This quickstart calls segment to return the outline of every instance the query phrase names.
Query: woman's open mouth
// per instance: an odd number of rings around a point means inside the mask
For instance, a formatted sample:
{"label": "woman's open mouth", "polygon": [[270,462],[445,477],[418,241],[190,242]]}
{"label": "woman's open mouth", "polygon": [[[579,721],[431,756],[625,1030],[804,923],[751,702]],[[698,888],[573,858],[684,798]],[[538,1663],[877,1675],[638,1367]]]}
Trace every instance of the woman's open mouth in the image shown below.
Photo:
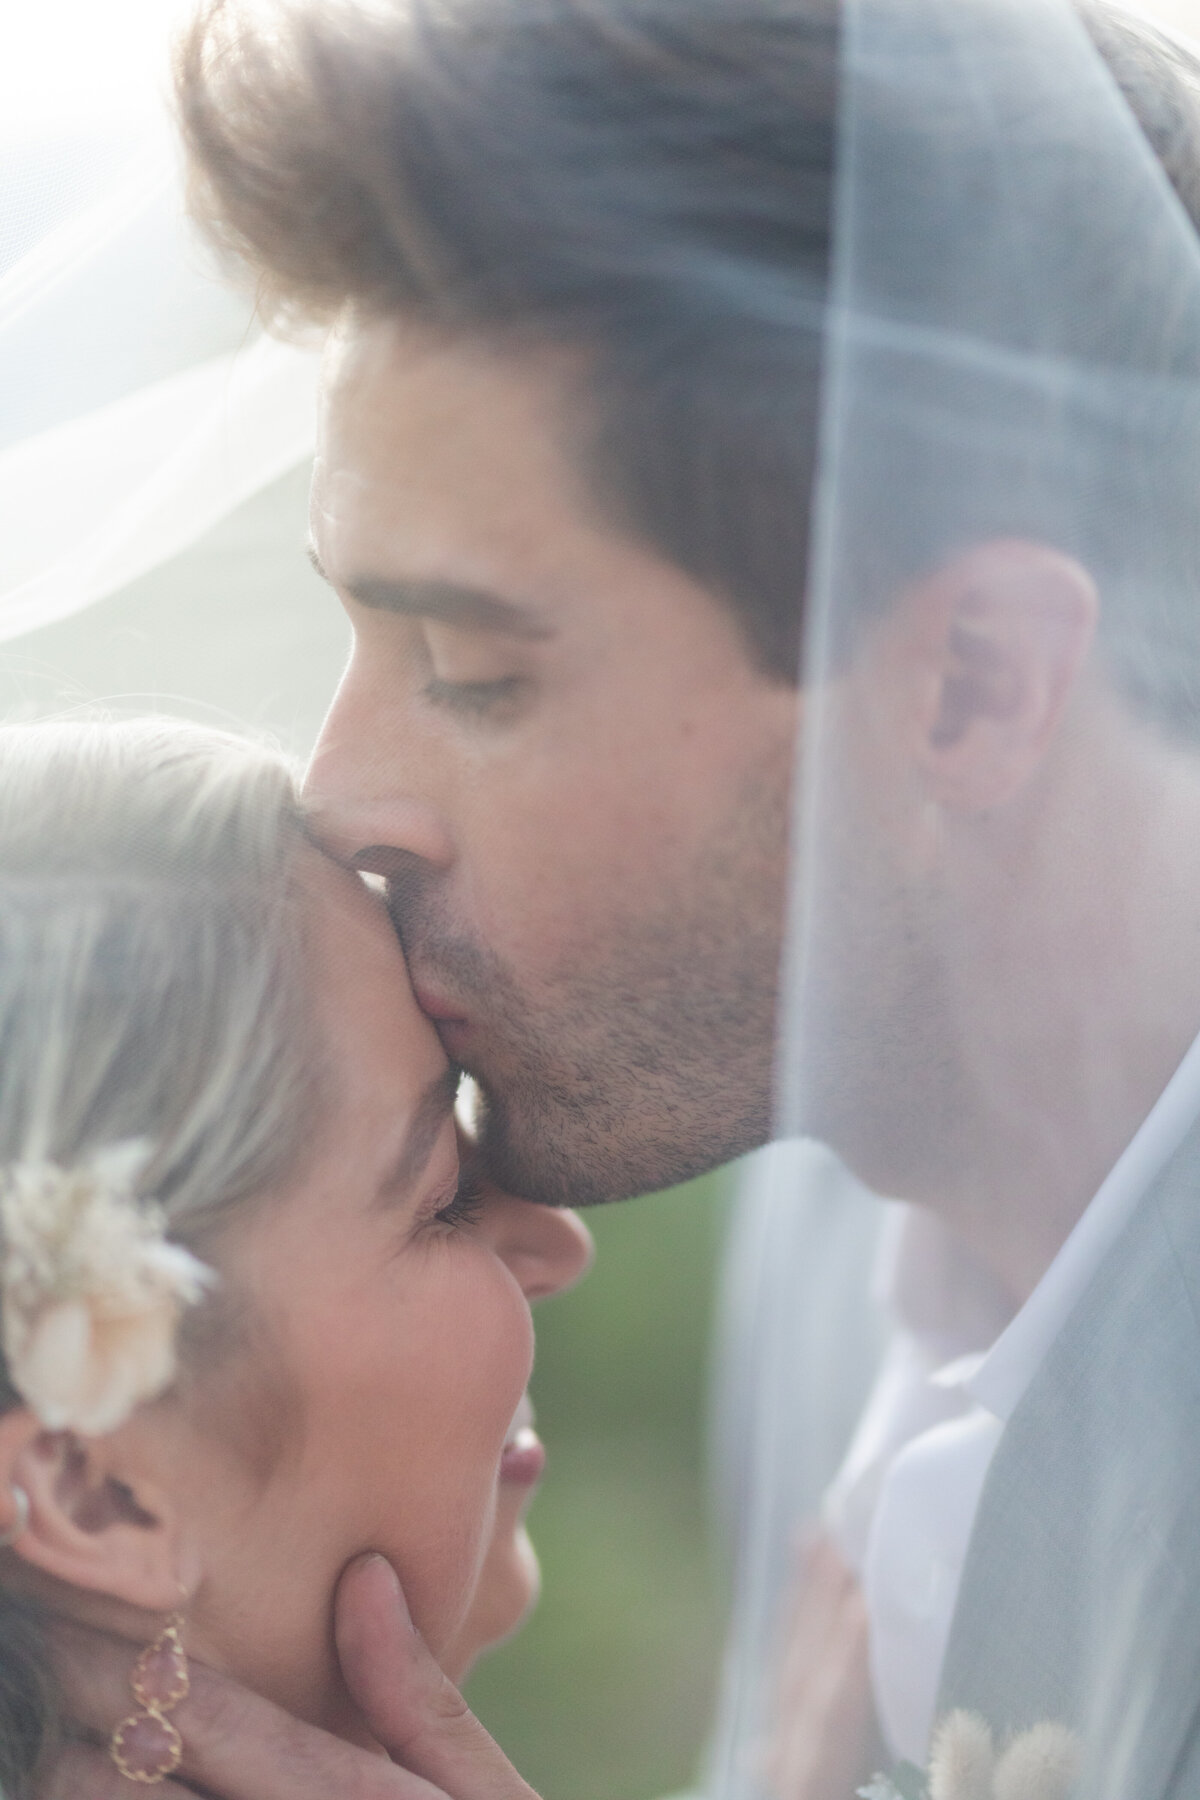
{"label": "woman's open mouth", "polygon": [[518,1407],[500,1458],[499,1475],[501,1480],[532,1487],[540,1481],[545,1468],[546,1452],[533,1426],[533,1409],[527,1393]]}

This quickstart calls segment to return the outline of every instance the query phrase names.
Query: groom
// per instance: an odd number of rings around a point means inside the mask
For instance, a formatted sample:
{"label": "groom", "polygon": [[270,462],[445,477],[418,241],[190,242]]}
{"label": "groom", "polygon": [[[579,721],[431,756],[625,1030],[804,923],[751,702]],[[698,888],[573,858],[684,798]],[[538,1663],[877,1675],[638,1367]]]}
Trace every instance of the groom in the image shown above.
{"label": "groom", "polygon": [[[820,372],[820,332],[754,329],[737,296],[763,244],[821,310],[830,250],[837,22],[826,5],[633,0],[586,8],[526,0],[486,0],[472,25],[404,30],[398,9],[292,9],[291,40],[235,45],[215,4],[184,51],[180,88],[202,205],[283,303],[340,319],[327,369],[313,503],[314,555],[353,619],[356,649],[315,754],[309,792],[327,838],[345,858],[384,877],[419,999],[485,1096],[480,1149],[496,1181],[553,1203],[593,1203],[666,1185],[751,1149],[770,1136],[796,738],[815,695],[796,681]],[[831,1040],[809,1125],[875,1186],[922,1204],[965,1244],[1016,1319],[1159,1096],[1200,1026],[1200,762],[1164,748],[1095,651],[1096,599],[1085,569],[1036,540],[977,543],[916,582],[866,634],[838,691],[857,759],[850,825],[859,957],[844,976],[846,1037]],[[924,1648],[926,1681],[1004,1730],[1087,1712],[1075,1680],[1102,1629],[1121,1628],[1103,1699],[1122,1726],[1105,1790],[1151,1800],[1195,1792],[1200,1684],[1187,1679],[1200,1534],[1185,1463],[1167,1453],[1200,1430],[1200,1234],[1192,1217],[1195,1152],[1153,1169],[1130,1198],[1128,1229],[1032,1361],[1028,1396],[1013,1408],[957,1562],[949,1650]],[[195,1787],[235,1800],[528,1795],[420,1653],[387,1568],[369,1560],[347,1574],[338,1617],[343,1663],[378,1735],[404,1767],[383,1767],[202,1676],[181,1722]],[[1051,1047],[1034,1074],[1037,1130],[999,1130],[991,1094],[1030,1073],[1008,1045],[944,1037],[921,1068],[887,1052],[915,994],[922,1031],[938,1025],[929,921],[899,916],[894,879],[935,820],[950,890],[1006,954],[937,970],[973,984],[962,1016],[987,1022],[1020,1000],[1024,1045]],[[1098,17],[1090,23],[1184,198],[1197,189],[1192,99],[1153,36]],[[1030,847],[1020,943],[987,844],[1016,836]],[[91,1655],[81,1714],[111,1719],[104,1659]],[[56,1792],[106,1794],[104,1769],[66,1762]],[[1096,940],[1108,918],[1132,921],[1116,962],[1097,967]],[[1087,1057],[1097,1041],[1110,1051],[1099,1118]],[[866,705],[881,674],[895,707],[882,719]],[[947,1132],[971,1179],[946,1179]],[[1151,884],[1130,845],[1157,857]]]}

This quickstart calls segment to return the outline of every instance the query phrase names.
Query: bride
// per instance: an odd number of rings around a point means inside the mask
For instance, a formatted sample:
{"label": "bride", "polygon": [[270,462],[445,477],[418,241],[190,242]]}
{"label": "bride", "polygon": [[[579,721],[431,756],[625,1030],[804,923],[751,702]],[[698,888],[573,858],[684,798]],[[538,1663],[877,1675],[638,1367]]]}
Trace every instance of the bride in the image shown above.
{"label": "bride", "polygon": [[132,1683],[124,1718],[113,1717],[112,1757],[127,1777],[153,1784],[169,1776],[181,1748],[172,1717],[193,1655],[297,1715],[360,1745],[371,1740],[338,1672],[331,1599],[345,1565],[363,1551],[381,1552],[400,1575],[414,1622],[444,1670],[457,1681],[480,1651],[515,1629],[534,1598],[538,1573],[521,1521],[543,1464],[524,1395],[534,1352],[529,1302],[567,1286],[586,1268],[590,1239],[574,1214],[474,1191],[460,1177],[453,1109],[456,1076],[414,1000],[387,916],[369,888],[310,844],[288,768],[255,745],[184,725],[146,722],[19,725],[0,728],[0,1519],[0,1790],[25,1800],[59,1727],[45,1626],[55,1615],[127,1638]]}

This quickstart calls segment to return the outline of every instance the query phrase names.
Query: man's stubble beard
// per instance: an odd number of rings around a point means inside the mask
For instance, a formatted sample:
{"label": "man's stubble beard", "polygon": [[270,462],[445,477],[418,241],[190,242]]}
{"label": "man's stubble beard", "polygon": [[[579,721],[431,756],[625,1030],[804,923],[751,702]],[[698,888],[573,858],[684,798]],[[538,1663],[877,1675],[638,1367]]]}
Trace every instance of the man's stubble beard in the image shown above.
{"label": "man's stubble beard", "polygon": [[777,998],[787,858],[787,798],[763,783],[746,795],[736,815],[683,878],[649,910],[611,917],[601,942],[525,982],[504,960],[440,916],[437,877],[420,872],[389,887],[389,905],[413,972],[460,1000],[482,1048],[465,1060],[481,1091],[480,1142],[485,1170],[503,1189],[551,1203],[584,1206],[653,1191],[698,1175],[767,1142],[772,1130]]}
{"label": "man's stubble beard", "polygon": [[818,818],[806,845],[803,973],[792,968],[785,1050],[781,1050],[778,1123],[785,1135],[808,1135],[828,1144],[867,1187],[891,1197],[928,1201],[962,1180],[964,1122],[970,1114],[961,1061],[962,1002],[947,984],[946,953],[961,927],[935,872],[908,870],[868,796],[844,775],[854,762],[845,745],[832,733],[825,756],[839,778],[828,780],[813,810]]}

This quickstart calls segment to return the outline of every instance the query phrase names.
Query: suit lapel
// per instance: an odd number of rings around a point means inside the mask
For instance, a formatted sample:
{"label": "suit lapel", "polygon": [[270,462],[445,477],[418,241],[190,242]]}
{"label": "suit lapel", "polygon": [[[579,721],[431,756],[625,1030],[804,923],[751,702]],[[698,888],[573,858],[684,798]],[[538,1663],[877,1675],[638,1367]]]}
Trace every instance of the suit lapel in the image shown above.
{"label": "suit lapel", "polygon": [[1177,1154],[1106,1261],[1011,1419],[995,1455],[976,1520],[943,1674],[938,1714],[963,1705],[980,1713],[1003,1734],[1054,1717],[1080,1730],[1088,1750],[1087,1794],[1153,1800],[1166,1793],[1200,1702],[1200,1139],[1195,1132]]}

